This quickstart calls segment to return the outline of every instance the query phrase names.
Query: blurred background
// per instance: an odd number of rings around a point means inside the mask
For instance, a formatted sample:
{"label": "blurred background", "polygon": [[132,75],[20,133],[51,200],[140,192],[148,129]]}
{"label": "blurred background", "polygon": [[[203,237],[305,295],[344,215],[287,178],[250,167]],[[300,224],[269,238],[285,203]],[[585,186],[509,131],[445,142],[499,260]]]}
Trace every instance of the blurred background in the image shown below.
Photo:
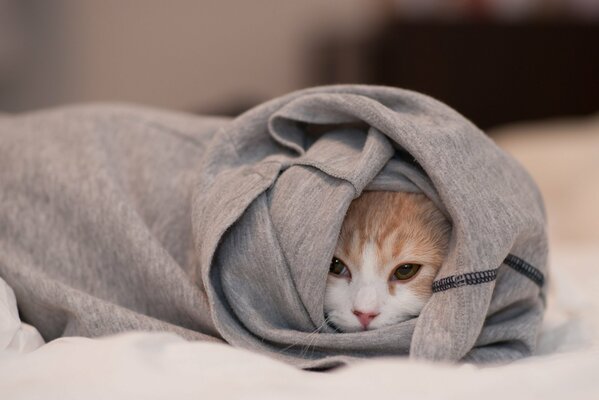
{"label": "blurred background", "polygon": [[123,101],[203,114],[236,115],[263,101],[308,86],[339,83],[361,83],[390,85],[417,90],[441,99],[475,122],[527,167],[546,196],[551,242],[580,247],[582,243],[599,244],[599,38],[599,0],[237,0],[0,0],[0,112],[18,112],[76,102]]}
{"label": "blurred background", "polygon": [[126,101],[200,113],[235,115],[264,100],[304,87],[332,83],[362,83],[391,85],[422,91],[448,103],[485,129],[509,122],[567,115],[586,115],[599,111],[599,0],[264,0],[242,1],[216,0],[0,0],[0,111],[15,112],[75,102],[104,101]]}

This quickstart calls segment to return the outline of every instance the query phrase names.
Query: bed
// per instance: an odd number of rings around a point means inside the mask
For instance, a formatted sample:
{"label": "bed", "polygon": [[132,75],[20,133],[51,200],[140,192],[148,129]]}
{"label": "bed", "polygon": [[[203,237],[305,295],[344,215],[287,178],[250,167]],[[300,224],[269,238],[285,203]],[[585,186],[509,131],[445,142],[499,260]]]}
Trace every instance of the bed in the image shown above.
{"label": "bed", "polygon": [[492,132],[497,142],[516,157],[531,173],[544,193],[549,222],[551,280],[546,314],[538,348],[534,356],[507,365],[480,367],[469,364],[451,365],[409,361],[402,358],[381,358],[360,362],[325,373],[303,371],[264,356],[218,343],[188,342],[175,334],[134,332],[94,339],[79,337],[64,337],[45,344],[35,329],[19,320],[15,298],[9,286],[0,280],[0,396],[5,399],[177,398],[181,399],[201,397],[258,399],[281,398],[362,398],[366,397],[427,399],[432,398],[507,398],[586,399],[599,397],[599,295],[599,246],[599,211],[596,206],[599,192],[599,116],[573,120],[566,119],[505,126]]}

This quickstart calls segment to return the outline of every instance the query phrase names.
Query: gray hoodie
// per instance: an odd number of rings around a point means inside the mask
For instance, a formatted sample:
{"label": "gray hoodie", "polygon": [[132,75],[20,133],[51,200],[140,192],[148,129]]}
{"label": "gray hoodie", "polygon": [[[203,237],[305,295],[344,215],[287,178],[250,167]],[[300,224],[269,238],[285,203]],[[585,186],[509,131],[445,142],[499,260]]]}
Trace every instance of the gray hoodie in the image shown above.
{"label": "gray hoodie", "polygon": [[[97,336],[132,330],[171,331],[191,340],[214,340],[264,353],[304,368],[328,368],[362,357],[404,355],[420,359],[447,361],[504,362],[529,355],[534,349],[543,314],[547,269],[547,246],[545,214],[540,193],[530,177],[517,162],[454,110],[427,96],[396,88],[348,85],[303,90],[269,101],[234,119],[201,117],[125,105],[68,107],[0,118],[0,274],[15,291],[22,319],[38,328],[46,340],[72,335]],[[418,318],[376,330],[356,333],[338,333],[324,323],[323,302],[328,267],[346,209],[363,190],[424,192],[449,217],[453,225],[449,253],[433,285],[433,295]]]}

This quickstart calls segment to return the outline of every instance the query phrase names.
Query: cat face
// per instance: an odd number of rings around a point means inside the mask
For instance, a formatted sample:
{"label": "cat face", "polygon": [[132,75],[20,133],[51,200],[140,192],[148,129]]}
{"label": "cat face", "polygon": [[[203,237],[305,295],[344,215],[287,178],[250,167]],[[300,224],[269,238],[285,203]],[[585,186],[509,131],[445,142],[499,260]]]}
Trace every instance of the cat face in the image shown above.
{"label": "cat face", "polygon": [[432,283],[446,255],[451,225],[428,198],[421,194],[386,192],[366,192],[352,202],[344,220],[327,279],[324,309],[329,321],[343,332],[354,332],[374,329],[395,324],[417,316],[432,293]]}

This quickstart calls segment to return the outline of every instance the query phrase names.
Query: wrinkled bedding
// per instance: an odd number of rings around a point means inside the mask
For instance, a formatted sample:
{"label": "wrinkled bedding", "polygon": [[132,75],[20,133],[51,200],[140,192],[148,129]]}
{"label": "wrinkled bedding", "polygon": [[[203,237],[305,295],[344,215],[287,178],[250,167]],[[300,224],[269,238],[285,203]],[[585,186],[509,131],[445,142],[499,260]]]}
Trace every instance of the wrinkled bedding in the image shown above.
{"label": "wrinkled bedding", "polygon": [[[410,361],[400,358],[375,359],[351,365],[326,374],[301,371],[265,356],[215,343],[190,343],[172,334],[148,333],[131,333],[95,339],[77,337],[57,339],[38,348],[40,339],[32,328],[20,323],[16,318],[14,299],[6,285],[0,286],[0,344],[5,347],[0,356],[0,394],[12,399],[47,398],[80,399],[109,398],[197,398],[201,396],[256,399],[281,398],[361,398],[377,395],[383,398],[397,398],[399,394],[409,398],[503,399],[508,398],[587,399],[599,397],[599,273],[597,269],[599,262],[599,213],[596,208],[597,185],[587,182],[599,182],[599,119],[505,128],[497,140],[527,167],[546,196],[551,246],[550,263],[553,276],[547,299],[548,306],[535,356],[506,365],[480,368],[470,365],[457,366]],[[569,162],[560,164],[560,174],[553,167],[558,158]],[[546,136],[535,131],[555,133]]]}

